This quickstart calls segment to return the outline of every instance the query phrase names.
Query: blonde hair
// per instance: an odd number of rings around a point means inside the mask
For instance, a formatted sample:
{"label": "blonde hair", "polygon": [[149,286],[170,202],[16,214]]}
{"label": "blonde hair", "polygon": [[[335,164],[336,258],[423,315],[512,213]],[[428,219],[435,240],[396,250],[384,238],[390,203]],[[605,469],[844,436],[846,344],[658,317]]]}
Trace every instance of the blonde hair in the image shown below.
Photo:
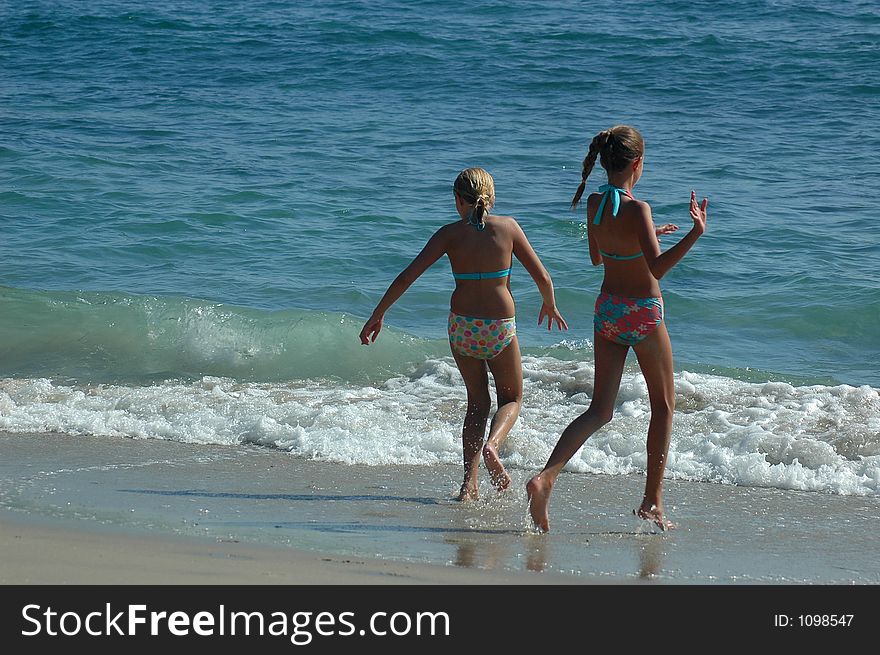
{"label": "blonde hair", "polygon": [[598,155],[601,166],[609,173],[619,172],[632,162],[644,155],[644,141],[640,133],[633,127],[626,125],[618,125],[599,133],[591,141],[587,155],[583,161],[582,174],[582,180],[573,198],[571,205],[573,209],[578,205],[585,188],[587,178],[594,166]]}
{"label": "blonde hair", "polygon": [[453,187],[456,194],[466,202],[474,205],[468,218],[468,222],[476,226],[479,231],[485,228],[485,219],[495,202],[494,180],[488,172],[481,168],[474,167],[463,170],[458,174]]}

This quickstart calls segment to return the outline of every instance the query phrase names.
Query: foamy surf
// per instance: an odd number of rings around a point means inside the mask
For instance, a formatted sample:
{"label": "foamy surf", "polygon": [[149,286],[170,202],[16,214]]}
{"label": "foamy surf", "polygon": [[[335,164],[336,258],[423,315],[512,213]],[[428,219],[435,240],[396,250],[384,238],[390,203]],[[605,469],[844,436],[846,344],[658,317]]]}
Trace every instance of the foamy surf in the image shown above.
{"label": "foamy surf", "polygon": [[[244,382],[218,377],[140,385],[62,383],[45,378],[0,380],[0,430],[21,433],[57,432],[86,438],[90,435],[169,440],[183,443],[264,446],[309,459],[364,465],[430,465],[460,463],[460,428],[466,393],[452,358],[429,359],[405,373],[367,384],[322,378],[277,382]],[[682,371],[675,374],[677,406],[666,474],[673,478],[749,486],[868,496],[880,494],[880,393],[870,386],[826,385],[795,386],[784,382],[752,383],[721,376]],[[590,362],[566,361],[547,356],[524,357],[524,403],[522,414],[501,454],[507,466],[524,469],[540,469],[567,423],[589,406],[594,371]],[[623,378],[613,421],[590,439],[568,465],[569,471],[613,475],[640,473],[646,468],[644,441],[650,414],[645,381],[631,361]]]}

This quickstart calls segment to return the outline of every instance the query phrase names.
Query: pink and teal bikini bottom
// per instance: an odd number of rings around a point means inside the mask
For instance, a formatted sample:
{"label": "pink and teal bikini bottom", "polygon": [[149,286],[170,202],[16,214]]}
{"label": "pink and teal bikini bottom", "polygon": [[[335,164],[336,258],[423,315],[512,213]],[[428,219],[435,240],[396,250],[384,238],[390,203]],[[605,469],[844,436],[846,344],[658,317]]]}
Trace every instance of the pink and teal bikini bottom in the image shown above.
{"label": "pink and teal bikini bottom", "polygon": [[656,329],[663,320],[663,301],[661,297],[634,298],[613,295],[602,291],[595,302],[594,328],[597,335],[616,343],[629,346],[633,346],[639,343]]}

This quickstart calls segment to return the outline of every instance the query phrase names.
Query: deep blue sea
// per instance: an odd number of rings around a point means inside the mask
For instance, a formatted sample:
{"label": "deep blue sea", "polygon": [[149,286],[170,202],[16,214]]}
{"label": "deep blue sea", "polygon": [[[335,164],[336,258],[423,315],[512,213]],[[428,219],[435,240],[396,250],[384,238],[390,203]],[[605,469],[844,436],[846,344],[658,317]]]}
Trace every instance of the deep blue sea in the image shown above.
{"label": "deep blue sea", "polygon": [[[452,279],[445,259],[428,271],[387,314],[387,327],[375,347],[360,347],[357,332],[386,287],[439,226],[456,218],[450,186],[461,168],[481,165],[496,177],[497,212],[517,217],[553,278],[568,333],[537,329],[540,295],[520,264],[512,274],[526,378],[525,408],[503,455],[512,468],[539,468],[567,422],[588,405],[592,386],[592,308],[603,271],[589,265],[583,213],[568,209],[592,135],[617,123],[634,124],[646,139],[646,165],[635,195],[651,203],[656,223],[675,222],[684,229],[663,239],[666,248],[687,230],[689,191],[710,198],[708,232],[662,283],[676,363],[677,413],[667,474],[685,479],[863,495],[880,494],[880,239],[876,230],[880,191],[880,8],[875,1],[522,2],[418,0],[251,2],[0,1],[0,430],[152,438],[202,443],[254,443],[306,457],[361,464],[458,462],[464,390],[444,338]],[[570,464],[571,471],[623,474],[643,470],[648,398],[633,358],[623,381],[616,420],[596,435]],[[589,186],[604,182],[597,168]]]}

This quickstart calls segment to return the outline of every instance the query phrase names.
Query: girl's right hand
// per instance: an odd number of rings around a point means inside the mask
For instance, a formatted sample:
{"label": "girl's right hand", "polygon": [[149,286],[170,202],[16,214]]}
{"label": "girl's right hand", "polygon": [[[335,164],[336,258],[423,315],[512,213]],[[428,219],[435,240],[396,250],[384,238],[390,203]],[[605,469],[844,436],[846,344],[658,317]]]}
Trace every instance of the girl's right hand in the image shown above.
{"label": "girl's right hand", "polygon": [[555,306],[549,308],[546,303],[543,303],[539,314],[538,325],[542,324],[544,318],[547,317],[548,321],[547,329],[551,331],[554,320],[556,321],[558,329],[563,329],[567,330],[568,328],[567,324]]}
{"label": "girl's right hand", "polygon": [[697,203],[695,191],[692,190],[690,205],[690,214],[694,224],[694,229],[698,231],[700,235],[705,231],[706,227],[708,198],[703,198],[702,202],[698,205]]}
{"label": "girl's right hand", "polygon": [[359,335],[362,345],[368,345],[376,340],[382,328],[383,322],[383,317],[381,316],[377,318],[372,317],[365,323]]}

